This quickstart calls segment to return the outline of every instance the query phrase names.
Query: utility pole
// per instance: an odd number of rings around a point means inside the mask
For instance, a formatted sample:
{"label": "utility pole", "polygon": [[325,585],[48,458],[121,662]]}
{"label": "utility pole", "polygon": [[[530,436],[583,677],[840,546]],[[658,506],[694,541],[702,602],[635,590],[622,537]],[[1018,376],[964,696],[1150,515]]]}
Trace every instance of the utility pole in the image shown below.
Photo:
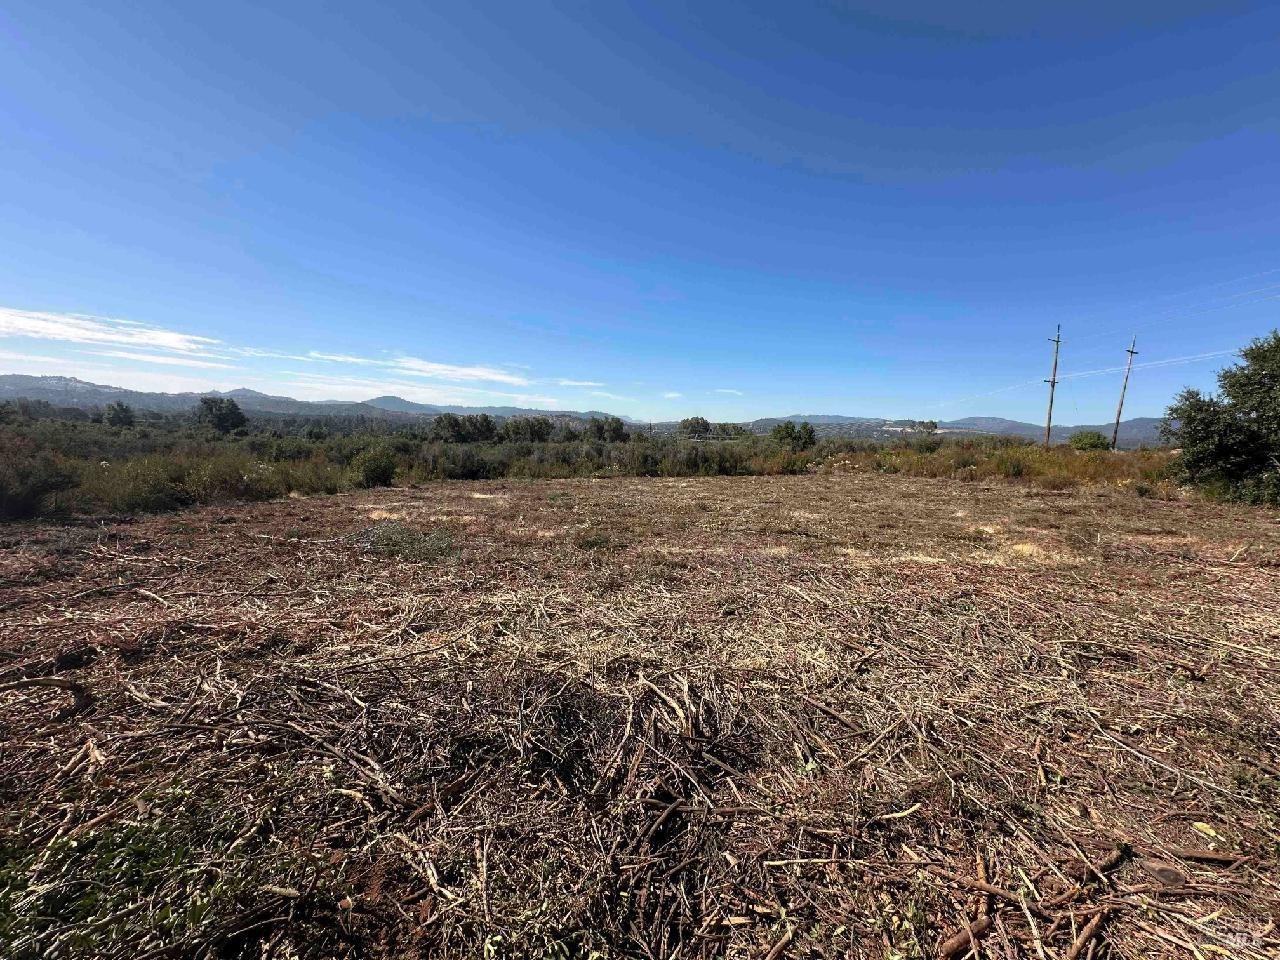
{"label": "utility pole", "polygon": [[1137,352],[1134,348],[1136,344],[1136,336],[1132,340],[1130,348],[1126,351],[1128,355],[1113,432],[1111,448],[1114,452],[1117,448],[1118,442],[1118,433],[1126,392],[1134,357]]}
{"label": "utility pole", "polygon": [[1059,349],[1061,341],[1060,333],[1061,329],[1060,323],[1057,327],[1055,338],[1050,338],[1050,342],[1054,343],[1054,353],[1051,377],[1045,381],[1050,387],[1044,442],[1046,450],[1050,445],[1052,418],[1055,388],[1058,381],[1056,374],[1058,366]]}

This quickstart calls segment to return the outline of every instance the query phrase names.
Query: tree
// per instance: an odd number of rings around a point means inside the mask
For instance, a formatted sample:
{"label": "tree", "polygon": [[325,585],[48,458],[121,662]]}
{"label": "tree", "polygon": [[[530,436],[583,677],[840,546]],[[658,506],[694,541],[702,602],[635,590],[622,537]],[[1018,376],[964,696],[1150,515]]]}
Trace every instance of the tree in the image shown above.
{"label": "tree", "polygon": [[443,413],[434,418],[431,424],[430,435],[431,439],[443,442],[462,442],[463,436],[462,420],[457,414],[449,413]]}
{"label": "tree", "polygon": [[505,421],[500,432],[501,439],[511,442],[545,442],[549,440],[554,430],[554,424],[548,417],[515,417]]}
{"label": "tree", "polygon": [[815,446],[817,442],[816,434],[812,424],[805,420],[797,430],[798,450],[806,450]]}
{"label": "tree", "polygon": [[770,432],[770,438],[781,445],[790,449],[794,449],[797,442],[797,432],[795,424],[788,420],[779,423],[774,426]]}
{"label": "tree", "polygon": [[679,422],[678,429],[680,433],[688,437],[703,438],[712,433],[712,427],[709,421],[703,417],[697,416],[683,419]]}
{"label": "tree", "polygon": [[223,434],[242,428],[247,424],[247,419],[234,399],[225,397],[201,397],[196,412],[196,422],[210,427]]}
{"label": "tree", "polygon": [[1073,449],[1080,451],[1107,450],[1110,446],[1110,441],[1101,432],[1085,430],[1074,433],[1069,437],[1068,442]]}
{"label": "tree", "polygon": [[928,435],[931,435],[936,433],[938,429],[938,422],[935,420],[927,420],[919,423],[918,428],[920,431]]}
{"label": "tree", "polygon": [[135,424],[135,415],[133,409],[123,402],[115,401],[105,407],[103,415],[104,422],[109,426],[121,428],[132,428]]}
{"label": "tree", "polygon": [[816,445],[817,440],[815,430],[807,420],[798,427],[789,419],[776,425],[770,432],[771,439],[793,452],[797,452],[809,449]]}
{"label": "tree", "polygon": [[613,416],[602,418],[593,417],[588,420],[585,432],[590,439],[605,442],[624,442],[629,438],[625,423],[619,417]]}
{"label": "tree", "polygon": [[1241,352],[1242,363],[1218,373],[1219,396],[1206,396],[1194,389],[1185,389],[1168,409],[1163,430],[1166,439],[1182,447],[1178,465],[1185,481],[1214,489],[1223,494],[1257,502],[1280,502],[1280,329],[1254,341]]}

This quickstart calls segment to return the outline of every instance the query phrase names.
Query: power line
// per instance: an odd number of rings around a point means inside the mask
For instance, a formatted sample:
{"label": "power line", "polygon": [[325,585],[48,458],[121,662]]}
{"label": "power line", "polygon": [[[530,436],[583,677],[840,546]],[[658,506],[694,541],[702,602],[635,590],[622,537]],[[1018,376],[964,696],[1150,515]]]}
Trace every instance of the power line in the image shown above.
{"label": "power line", "polygon": [[[1134,364],[1132,369],[1143,369],[1179,365],[1238,354],[1239,349],[1228,349],[1187,356],[1170,358]],[[938,402],[935,406],[947,406],[996,395],[1047,382],[1042,379],[1032,379],[988,391]],[[1120,372],[1124,370],[1124,365],[1061,374],[1057,377],[1057,381],[1080,379]]]}
{"label": "power line", "polygon": [[[1163,316],[1148,320],[1142,320],[1129,328],[1139,330],[1163,325],[1181,320],[1188,320],[1208,314],[1280,299],[1280,293],[1276,293],[1246,301],[1222,303],[1189,313],[1180,313]],[[1072,340],[1076,344],[1090,343],[1118,334],[1119,327],[1086,335]],[[1232,300],[1241,297],[1280,289],[1280,283],[1230,295],[1227,299]],[[1215,301],[1204,301],[1205,305]]]}

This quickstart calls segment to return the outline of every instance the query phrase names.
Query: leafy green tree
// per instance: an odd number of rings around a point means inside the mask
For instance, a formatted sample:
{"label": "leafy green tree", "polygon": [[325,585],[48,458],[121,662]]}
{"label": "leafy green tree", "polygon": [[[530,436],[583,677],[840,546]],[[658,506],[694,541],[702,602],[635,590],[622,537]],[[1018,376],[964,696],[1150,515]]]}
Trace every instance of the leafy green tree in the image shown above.
{"label": "leafy green tree", "polygon": [[1098,431],[1078,431],[1070,436],[1068,442],[1071,447],[1078,451],[1106,450],[1111,446],[1108,438]]}
{"label": "leafy green tree", "polygon": [[103,417],[105,423],[110,426],[120,428],[132,428],[136,421],[134,410],[128,405],[118,400],[107,405],[104,410]]}
{"label": "leafy green tree", "polygon": [[464,430],[469,442],[477,442],[486,443],[494,441],[498,434],[498,426],[493,417],[486,413],[464,416]]}
{"label": "leafy green tree", "polygon": [[1242,363],[1218,373],[1219,395],[1207,397],[1191,387],[1183,391],[1167,410],[1164,437],[1182,448],[1178,464],[1184,479],[1226,495],[1256,502],[1280,502],[1280,331],[1273,331],[1269,336],[1257,339],[1241,351]]}
{"label": "leafy green tree", "polygon": [[704,438],[712,433],[712,425],[705,417],[696,416],[683,419],[679,422],[678,429],[679,433],[685,436],[697,438]]}
{"label": "leafy green tree", "polygon": [[545,442],[549,440],[554,430],[554,424],[548,417],[514,417],[504,422],[500,434],[503,440],[514,442]]}
{"label": "leafy green tree", "polygon": [[804,421],[797,430],[798,450],[805,450],[810,449],[816,445],[817,441],[816,433],[810,422]]}
{"label": "leafy green tree", "polygon": [[593,417],[588,420],[584,433],[591,439],[603,442],[624,442],[629,438],[625,423],[618,417],[612,415],[604,418]]}
{"label": "leafy green tree", "polygon": [[797,432],[795,424],[789,420],[780,422],[773,427],[770,432],[770,438],[779,444],[790,449],[794,449],[797,439]]}
{"label": "leafy green tree", "polygon": [[555,428],[551,439],[555,442],[567,443],[580,441],[583,437],[582,432],[575,428],[572,423],[566,422],[560,422]]}
{"label": "leafy green tree", "polygon": [[436,441],[454,443],[491,442],[497,438],[499,431],[496,421],[488,414],[467,415],[461,416],[451,413],[441,413],[432,422],[429,438]]}
{"label": "leafy green tree", "polygon": [[228,397],[201,397],[196,412],[196,422],[211,427],[218,432],[225,434],[242,428],[249,422],[235,400]]}
{"label": "leafy green tree", "polygon": [[771,439],[793,452],[797,452],[812,448],[817,442],[816,434],[811,424],[807,420],[798,426],[789,419],[776,425],[770,432]]}

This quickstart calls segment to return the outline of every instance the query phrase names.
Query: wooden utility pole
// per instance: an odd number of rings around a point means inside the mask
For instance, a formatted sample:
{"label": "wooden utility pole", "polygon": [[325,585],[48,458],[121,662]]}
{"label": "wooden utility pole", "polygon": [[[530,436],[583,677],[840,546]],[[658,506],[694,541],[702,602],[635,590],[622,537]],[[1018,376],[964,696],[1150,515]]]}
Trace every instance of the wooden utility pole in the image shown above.
{"label": "wooden utility pole", "polygon": [[1126,392],[1134,357],[1137,352],[1134,348],[1136,344],[1136,336],[1132,340],[1130,348],[1126,351],[1128,355],[1116,417],[1111,444],[1112,451],[1117,450],[1118,440],[1118,433]]}
{"label": "wooden utility pole", "polygon": [[1055,345],[1051,377],[1045,381],[1050,386],[1048,408],[1045,431],[1044,444],[1046,449],[1050,446],[1054,393],[1058,381],[1056,375],[1058,365],[1059,349],[1061,341],[1060,332],[1061,328],[1059,324],[1054,338],[1049,339]]}

